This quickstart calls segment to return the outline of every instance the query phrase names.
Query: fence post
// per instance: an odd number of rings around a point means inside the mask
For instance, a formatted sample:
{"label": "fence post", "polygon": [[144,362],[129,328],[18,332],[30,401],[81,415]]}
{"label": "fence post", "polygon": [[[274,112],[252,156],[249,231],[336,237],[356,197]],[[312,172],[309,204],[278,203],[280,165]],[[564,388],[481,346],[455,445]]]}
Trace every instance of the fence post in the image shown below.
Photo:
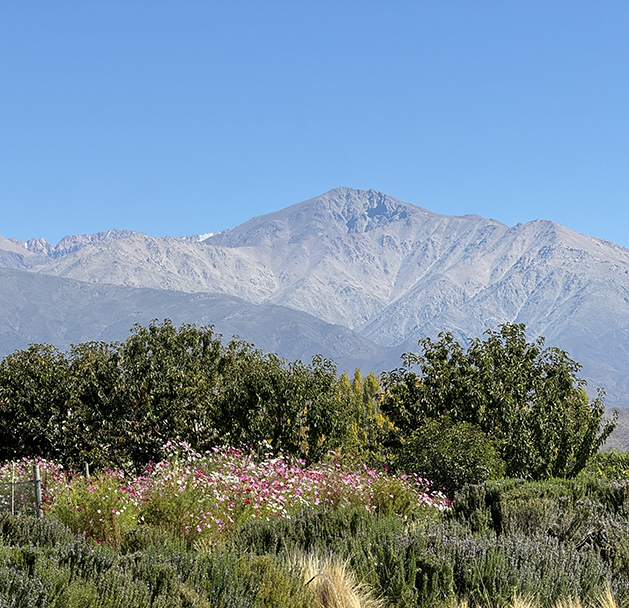
{"label": "fence post", "polygon": [[37,518],[40,519],[43,517],[43,512],[41,506],[42,502],[41,497],[41,482],[39,466],[37,464],[33,464],[33,479],[35,494],[35,506]]}
{"label": "fence post", "polygon": [[84,462],[83,467],[83,475],[86,479],[90,477],[90,475],[89,464],[86,462]]}
{"label": "fence post", "polygon": [[11,515],[14,516],[15,514],[15,487],[14,483],[15,479],[14,472],[15,464],[12,460],[11,467]]}

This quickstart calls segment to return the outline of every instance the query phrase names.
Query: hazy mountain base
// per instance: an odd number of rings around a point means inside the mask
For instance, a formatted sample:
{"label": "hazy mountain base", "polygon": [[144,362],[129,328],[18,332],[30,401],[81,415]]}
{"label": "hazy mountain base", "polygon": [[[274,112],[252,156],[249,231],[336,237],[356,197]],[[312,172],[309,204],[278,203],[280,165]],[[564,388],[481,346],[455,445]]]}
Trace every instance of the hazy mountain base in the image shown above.
{"label": "hazy mountain base", "polygon": [[[341,369],[375,371],[397,367],[400,353],[417,349],[417,339],[448,330],[461,342],[505,322],[526,323],[529,340],[540,335],[581,363],[591,396],[599,386],[606,389],[608,407],[629,405],[629,251],[610,242],[576,233],[552,222],[539,220],[511,227],[473,214],[461,217],[439,215],[378,192],[338,188],[323,195],[261,217],[205,239],[152,237],[128,230],[67,237],[55,247],[38,238],[27,242],[0,238],[0,266],[94,283],[156,289],[167,295],[125,295],[126,303],[103,301],[120,295],[109,286],[95,292],[102,300],[82,304],[82,311],[57,308],[67,326],[45,328],[47,323],[62,322],[47,310],[41,321],[26,316],[32,305],[16,309],[6,331],[22,345],[29,341],[48,341],[45,334],[50,331],[61,348],[69,341],[124,338],[132,322],[169,317],[178,322],[212,323],[227,336],[235,333],[263,348],[289,358],[309,359],[316,351],[333,358]],[[42,301],[60,301],[53,283],[40,283]],[[215,309],[177,292],[197,293],[202,300],[214,298]],[[98,330],[74,337],[84,320]],[[0,290],[9,292],[16,286],[1,284]],[[308,317],[295,316],[292,311],[307,313]],[[96,309],[104,316],[101,321],[95,318]]]}
{"label": "hazy mountain base", "polygon": [[378,372],[398,365],[399,355],[397,349],[381,347],[342,326],[326,323],[306,313],[275,305],[255,305],[230,295],[200,293],[194,294],[165,290],[132,288],[113,285],[98,285],[72,280],[0,268],[0,358],[31,343],[48,343],[64,351],[72,344],[88,341],[121,341],[127,338],[134,323],[146,325],[153,319],[170,318],[174,324],[189,323],[212,326],[228,340],[235,334],[266,352],[276,352],[286,359],[309,362],[315,353],[336,361],[340,371],[352,372],[357,367],[366,372]]}
{"label": "hazy mountain base", "polygon": [[605,414],[611,416],[612,411],[616,411],[618,415],[616,427],[603,446],[603,450],[615,450],[621,452],[629,450],[629,407],[622,407],[618,408],[609,409]]}

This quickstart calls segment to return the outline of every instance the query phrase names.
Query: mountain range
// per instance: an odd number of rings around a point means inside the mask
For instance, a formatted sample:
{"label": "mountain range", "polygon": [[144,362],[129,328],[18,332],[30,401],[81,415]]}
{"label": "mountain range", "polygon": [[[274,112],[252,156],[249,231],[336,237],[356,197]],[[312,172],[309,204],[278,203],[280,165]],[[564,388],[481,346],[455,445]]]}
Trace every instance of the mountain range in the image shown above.
{"label": "mountain range", "polygon": [[231,230],[180,237],[154,237],[128,230],[114,230],[91,235],[67,236],[55,246],[39,238],[26,241],[0,237],[0,357],[31,342],[49,342],[61,348],[85,340],[123,340],[134,322],[146,323],[153,318],[170,318],[176,323],[212,324],[228,338],[235,334],[259,347],[291,359],[308,360],[315,352],[334,359],[341,369],[379,372],[399,366],[401,353],[417,349],[417,339],[450,330],[462,342],[506,322],[526,323],[529,339],[544,335],[547,345],[560,347],[583,365],[582,373],[592,394],[597,386],[606,389],[608,406],[629,405],[629,250],[606,240],[579,234],[551,221],[539,220],[511,226],[475,215],[443,216],[379,192],[339,188],[312,199],[250,220]]}

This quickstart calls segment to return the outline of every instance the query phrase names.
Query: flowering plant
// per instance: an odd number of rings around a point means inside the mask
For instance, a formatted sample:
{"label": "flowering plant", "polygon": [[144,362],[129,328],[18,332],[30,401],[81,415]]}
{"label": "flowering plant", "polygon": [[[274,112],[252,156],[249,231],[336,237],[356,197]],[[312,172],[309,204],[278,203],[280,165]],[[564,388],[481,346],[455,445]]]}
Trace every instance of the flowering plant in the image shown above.
{"label": "flowering plant", "polygon": [[420,478],[409,476],[390,476],[367,467],[355,471],[339,461],[323,462],[306,468],[303,460],[270,454],[260,457],[253,453],[229,447],[215,448],[203,454],[192,451],[186,443],[174,444],[169,442],[165,447],[167,459],[148,465],[141,476],[127,480],[122,471],[103,471],[91,478],[72,477],[51,466],[55,482],[47,489],[49,500],[48,510],[67,524],[100,542],[118,544],[125,529],[144,524],[159,526],[190,542],[227,533],[250,519],[288,518],[307,507],[343,508],[349,506],[359,506],[370,512],[397,513],[405,517],[417,511],[447,508],[448,502],[442,494],[428,492],[428,482]]}

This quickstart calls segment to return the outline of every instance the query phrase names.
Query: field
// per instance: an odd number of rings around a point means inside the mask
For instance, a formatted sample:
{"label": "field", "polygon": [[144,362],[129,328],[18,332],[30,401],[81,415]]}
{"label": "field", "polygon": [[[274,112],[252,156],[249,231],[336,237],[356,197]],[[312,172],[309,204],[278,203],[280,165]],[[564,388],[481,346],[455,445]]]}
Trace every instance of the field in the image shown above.
{"label": "field", "polygon": [[[223,447],[201,455],[181,445],[171,445],[171,458],[149,465],[141,476],[130,478],[120,471],[102,470],[88,478],[70,474],[54,463],[40,461],[44,483],[45,518],[37,520],[25,510],[17,515],[3,514],[0,518],[0,606],[114,607],[377,606],[406,607],[464,606],[575,607],[579,605],[626,605],[629,598],[629,485],[624,455],[601,455],[576,479],[535,482],[500,480],[464,488],[451,503],[416,477],[392,476],[331,457],[309,468],[297,459],[263,456]],[[28,477],[32,463],[25,460],[16,463],[20,477]],[[0,474],[6,481],[10,465],[5,465]]]}

